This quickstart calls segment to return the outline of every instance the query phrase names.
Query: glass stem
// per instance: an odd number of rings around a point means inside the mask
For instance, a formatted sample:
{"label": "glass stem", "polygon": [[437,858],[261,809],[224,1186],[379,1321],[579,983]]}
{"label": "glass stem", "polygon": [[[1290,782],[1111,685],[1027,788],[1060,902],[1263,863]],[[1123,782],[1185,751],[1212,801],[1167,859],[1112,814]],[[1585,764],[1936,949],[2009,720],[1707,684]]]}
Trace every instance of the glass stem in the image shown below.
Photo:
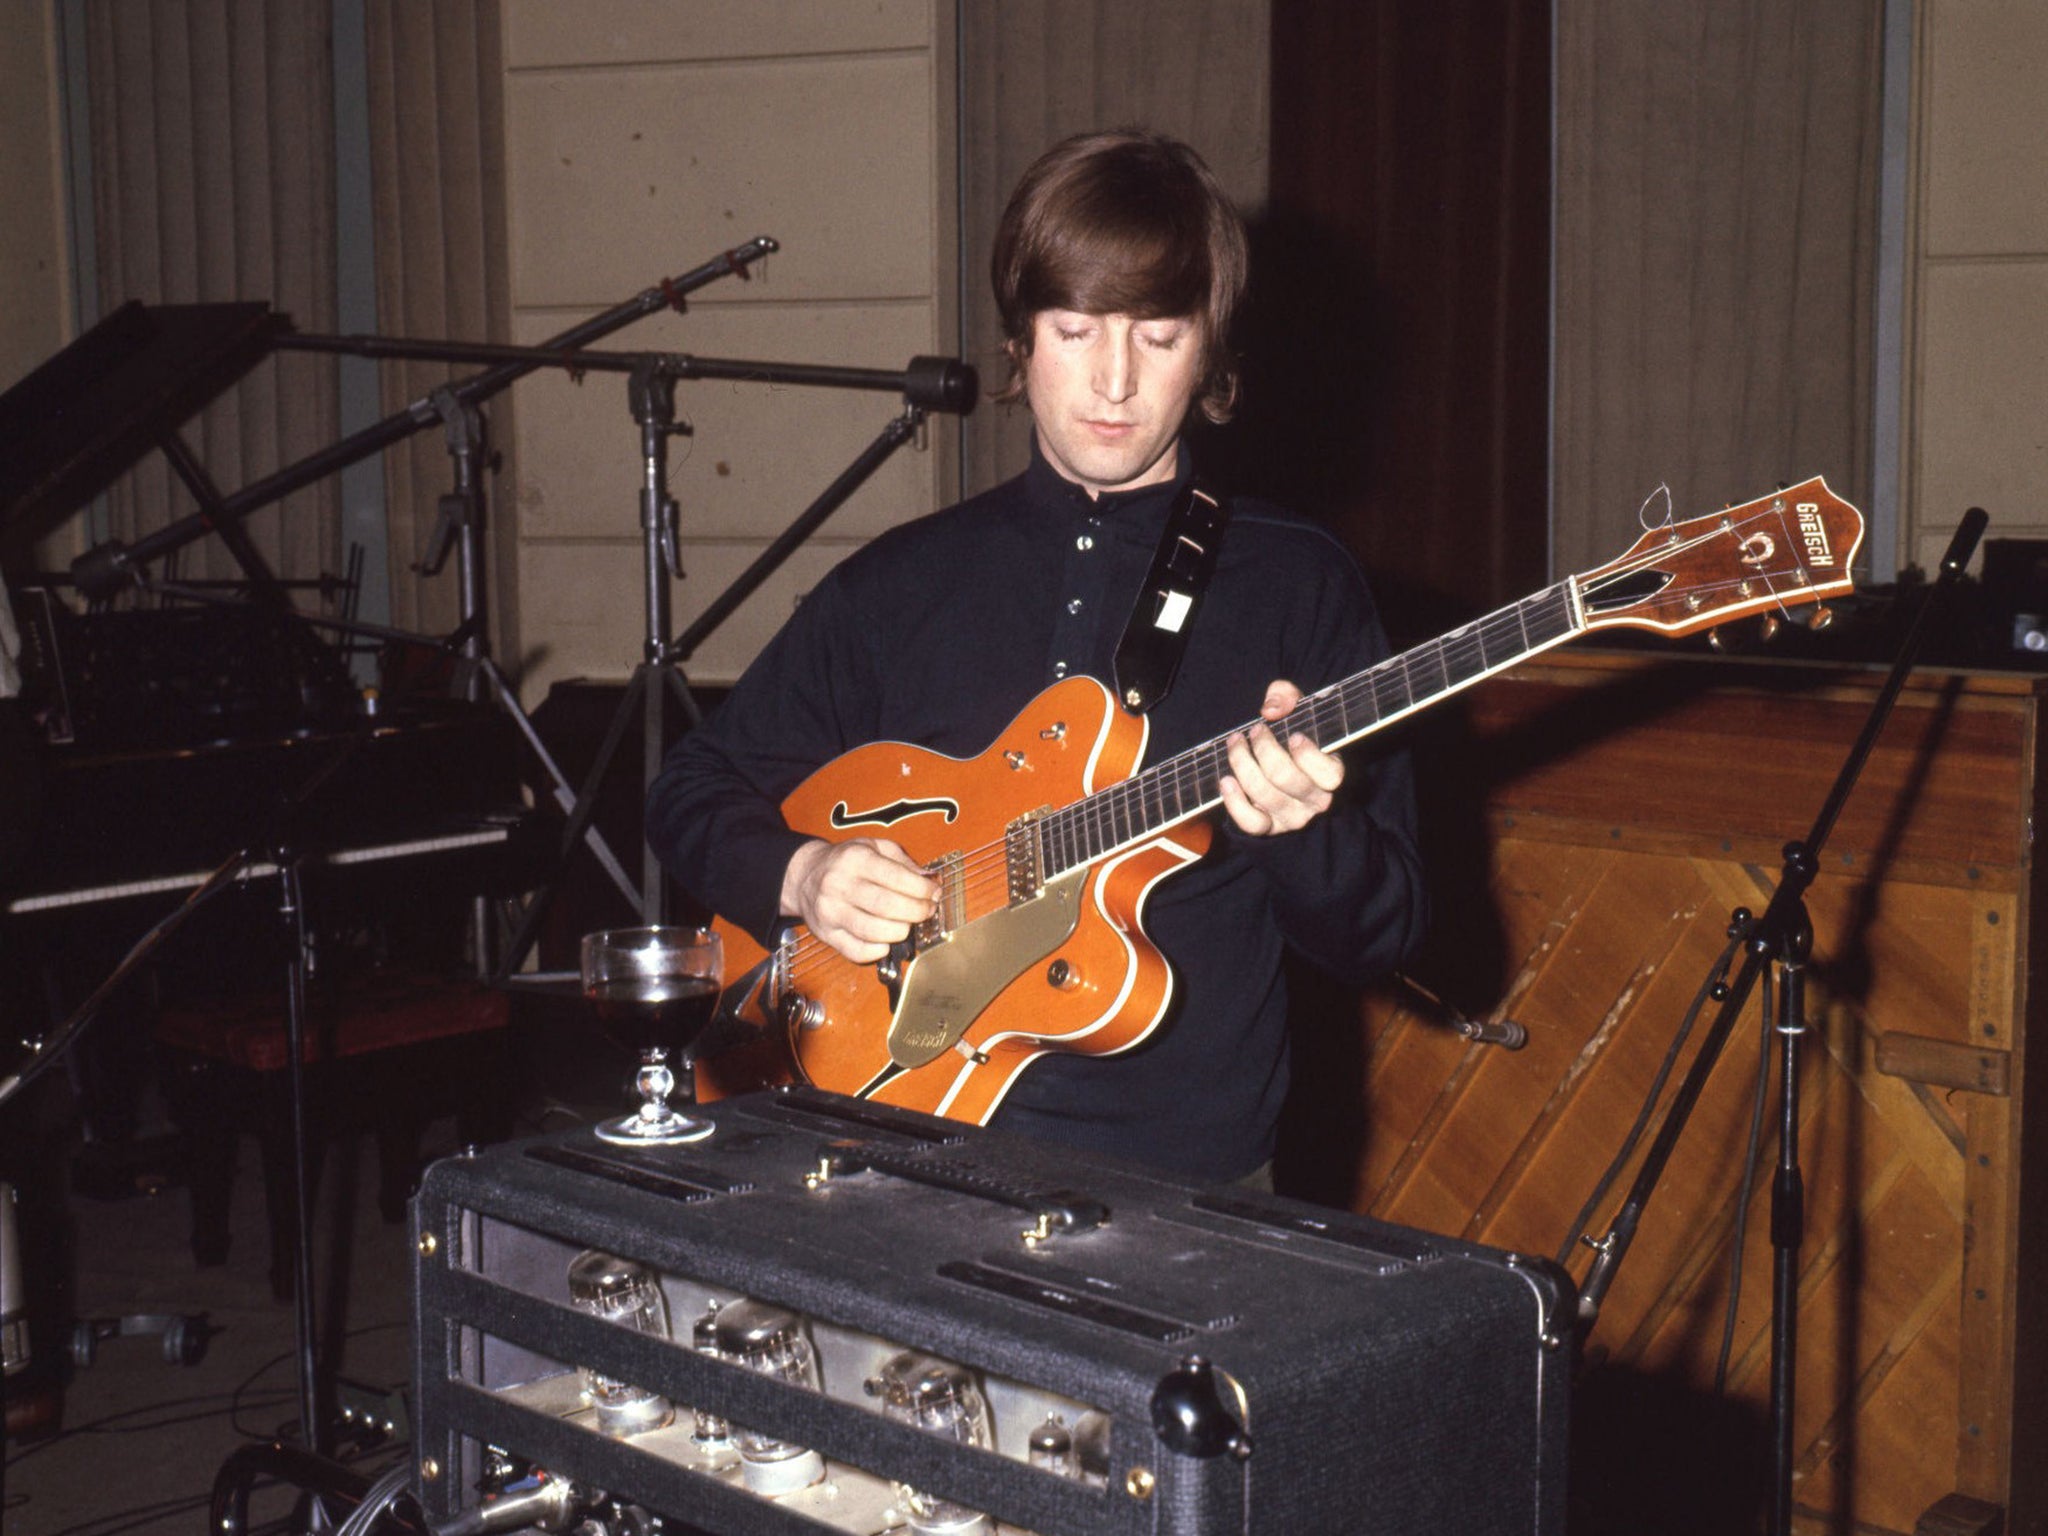
{"label": "glass stem", "polygon": [[652,1122],[667,1121],[675,1114],[667,1100],[675,1085],[675,1078],[668,1065],[666,1049],[648,1048],[643,1050],[637,1085],[643,1100],[640,1112],[642,1119]]}

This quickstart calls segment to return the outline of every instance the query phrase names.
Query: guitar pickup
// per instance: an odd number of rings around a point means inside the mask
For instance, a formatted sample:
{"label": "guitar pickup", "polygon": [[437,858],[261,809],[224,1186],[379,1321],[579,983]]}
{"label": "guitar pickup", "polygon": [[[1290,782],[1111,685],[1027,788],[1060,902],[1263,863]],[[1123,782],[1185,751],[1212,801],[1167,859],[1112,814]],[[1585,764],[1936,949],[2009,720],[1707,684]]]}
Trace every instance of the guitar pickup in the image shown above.
{"label": "guitar pickup", "polygon": [[909,942],[912,956],[941,943],[967,921],[964,858],[956,850],[924,866],[925,872],[938,883],[939,891],[932,915],[913,927]]}

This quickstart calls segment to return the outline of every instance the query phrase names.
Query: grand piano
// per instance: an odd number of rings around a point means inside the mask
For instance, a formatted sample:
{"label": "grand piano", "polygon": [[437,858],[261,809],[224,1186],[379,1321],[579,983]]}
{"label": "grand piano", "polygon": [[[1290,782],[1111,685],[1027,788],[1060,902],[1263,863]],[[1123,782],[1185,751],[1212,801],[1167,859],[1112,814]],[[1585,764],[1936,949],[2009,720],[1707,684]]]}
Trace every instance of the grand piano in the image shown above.
{"label": "grand piano", "polygon": [[[261,890],[284,858],[303,871],[313,917],[339,929],[410,913],[436,935],[464,931],[466,897],[508,894],[533,883],[540,830],[522,795],[518,733],[499,710],[452,695],[453,645],[408,647],[404,672],[427,686],[362,689],[332,631],[309,622],[240,529],[241,514],[320,473],[294,466],[223,498],[179,438],[179,428],[272,349],[291,324],[261,303],[146,307],[127,304],[0,397],[0,552],[16,575],[31,540],[74,511],[149,452],[163,452],[197,501],[196,533],[223,539],[244,573],[238,590],[204,602],[141,594],[140,562],[113,546],[114,598],[87,599],[81,567],[110,557],[95,551],[69,577],[12,582],[26,680],[0,743],[0,964],[15,973],[70,968],[60,984],[0,988],[45,1017],[75,1002],[83,978],[228,861],[243,856],[244,913],[275,899]],[[219,950],[235,941],[219,934],[193,948],[214,953],[189,970],[226,983]],[[272,947],[249,939],[250,967],[269,967]],[[35,1017],[8,1017],[9,1029],[38,1033]]]}

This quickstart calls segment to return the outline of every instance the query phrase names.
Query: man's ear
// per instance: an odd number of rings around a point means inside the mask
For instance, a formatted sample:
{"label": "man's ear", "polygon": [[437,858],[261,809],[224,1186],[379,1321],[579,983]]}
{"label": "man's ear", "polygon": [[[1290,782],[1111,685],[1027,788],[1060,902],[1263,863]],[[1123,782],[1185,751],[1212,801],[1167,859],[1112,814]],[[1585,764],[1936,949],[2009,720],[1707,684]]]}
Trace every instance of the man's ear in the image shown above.
{"label": "man's ear", "polygon": [[991,397],[996,403],[1007,404],[1025,400],[1025,368],[1031,353],[1031,339],[1028,333],[1025,338],[1011,338],[1004,340],[1003,351],[1009,365],[1009,376],[1001,388]]}

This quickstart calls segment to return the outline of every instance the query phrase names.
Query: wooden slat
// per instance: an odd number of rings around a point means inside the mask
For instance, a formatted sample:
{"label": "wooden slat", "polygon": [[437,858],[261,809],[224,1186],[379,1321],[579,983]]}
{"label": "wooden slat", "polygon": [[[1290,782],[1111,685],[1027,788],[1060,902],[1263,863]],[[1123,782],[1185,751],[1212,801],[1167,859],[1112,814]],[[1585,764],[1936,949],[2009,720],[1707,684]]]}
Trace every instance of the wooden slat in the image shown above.
{"label": "wooden slat", "polygon": [[[1547,818],[1579,839],[1632,840],[1631,847],[1777,865],[1782,842],[1809,829],[1843,754],[1868,711],[1868,693],[1840,690],[1836,674],[1800,668],[1747,669],[1730,689],[1728,668],[1686,660],[1648,661],[1586,653],[1520,669],[1473,701],[1470,718],[1497,809],[1525,831],[1531,818]],[[2013,875],[2027,851],[2020,752],[2031,700],[1996,680],[1928,679],[1905,693],[1844,810],[1826,851],[1830,870],[1855,870],[1877,859],[1951,882]]]}
{"label": "wooden slat", "polygon": [[1976,1240],[1966,1246],[1961,1293],[1961,1367],[1955,1393],[1956,1417],[1950,1432],[1957,1446],[1960,1492],[2001,1502],[2005,1497],[2003,1474],[2014,1446],[2009,1415],[2016,1287],[2012,1248],[1994,1235],[2011,1230],[2012,1114],[2007,1100],[1979,1097],[1970,1102],[1964,1169],[1970,1232]]}
{"label": "wooden slat", "polygon": [[2010,1093],[2011,1057],[2008,1051],[1960,1045],[1897,1031],[1888,1031],[1879,1038],[1875,1060],[1876,1070],[1925,1086],[1942,1087],[2003,1097]]}
{"label": "wooden slat", "polygon": [[[2040,1435],[2043,1392],[2015,1379],[2014,1356],[2044,1350],[2017,1290],[2026,1246],[2022,1172],[2022,1113],[2048,1093],[2026,1079],[2027,963],[2045,963],[2048,940],[2027,928],[2034,887],[2032,777],[2041,680],[1931,677],[1912,681],[1828,847],[1807,903],[1815,936],[1800,1087],[1807,1226],[1798,1256],[1800,1323],[1795,1432],[1801,1529],[1910,1533],[1924,1512],[1957,1491],[2001,1505],[2013,1495],[2015,1448]],[[1805,832],[1881,679],[1856,673],[1709,666],[1563,653],[1473,689],[1463,718],[1420,744],[1429,803],[1467,828],[1470,845],[1434,874],[1458,929],[1438,944],[1440,974],[1423,978],[1474,1016],[1513,1016],[1531,1031],[1520,1052],[1470,1045],[1391,997],[1369,1003],[1357,1206],[1385,1218],[1528,1252],[1554,1254],[1635,1115],[1738,906],[1761,911],[1779,878],[1782,842]],[[1579,1500],[1586,1529],[1619,1530],[1661,1498],[1705,1499],[1742,1524],[1748,1490],[1715,1485],[1713,1466],[1768,1466],[1771,1133],[1754,1177],[1727,1408],[1707,1399],[1729,1290],[1728,1264],[1760,1052],[1759,998],[1735,1024],[1588,1338]],[[1605,1232],[1634,1175],[1630,1165],[1594,1213],[1592,1232]],[[1697,1050],[1710,1007],[1680,1059]]]}

